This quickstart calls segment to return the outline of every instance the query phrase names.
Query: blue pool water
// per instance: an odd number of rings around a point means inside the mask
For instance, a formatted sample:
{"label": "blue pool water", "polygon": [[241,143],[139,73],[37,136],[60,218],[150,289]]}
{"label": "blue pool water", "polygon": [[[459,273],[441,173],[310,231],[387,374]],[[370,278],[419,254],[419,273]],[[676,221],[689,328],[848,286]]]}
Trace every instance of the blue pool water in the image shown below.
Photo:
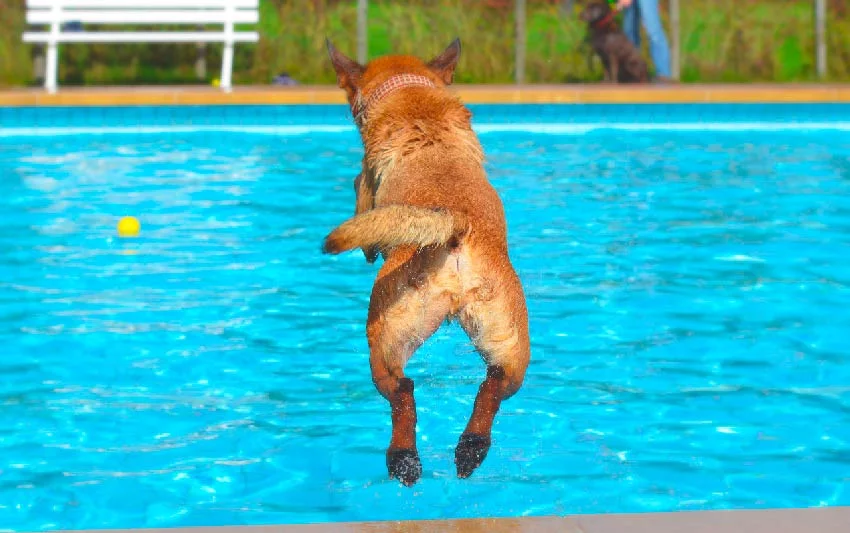
{"label": "blue pool water", "polygon": [[[716,509],[849,505],[850,496],[850,108],[843,106],[497,106],[474,108],[491,178],[506,204],[512,257],[527,290],[533,351],[525,387],[503,406],[494,429],[494,446],[482,467],[468,481],[454,478],[453,448],[463,428],[484,368],[457,326],[446,326],[417,353],[407,369],[417,385],[423,480],[411,490],[387,479],[383,455],[389,439],[389,407],[371,385],[363,326],[375,267],[357,253],[334,257],[319,254],[320,239],[353,211],[352,180],[359,168],[360,143],[341,107],[317,108],[0,109],[0,529],[13,531]],[[115,221],[128,213],[142,220],[142,235],[133,241],[115,238]]]}

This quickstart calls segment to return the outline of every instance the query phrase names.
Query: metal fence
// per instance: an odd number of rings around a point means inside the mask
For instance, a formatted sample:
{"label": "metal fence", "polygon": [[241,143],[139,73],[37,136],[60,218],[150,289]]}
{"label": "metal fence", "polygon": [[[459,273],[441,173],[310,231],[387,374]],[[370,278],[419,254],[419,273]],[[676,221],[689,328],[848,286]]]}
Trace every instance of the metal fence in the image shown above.
{"label": "metal fence", "polygon": [[[464,83],[580,83],[602,79],[598,64],[581,41],[584,27],[575,14],[589,0],[262,0],[261,44],[236,50],[235,69],[240,84],[267,84],[284,71],[301,83],[333,83],[323,46],[326,35],[363,63],[373,56],[396,51],[432,53],[452,36],[464,37]],[[670,45],[671,77],[687,82],[747,81],[850,80],[850,0],[659,0]],[[118,79],[160,83],[164,79],[177,79],[179,83],[215,82],[216,70],[205,67],[220,60],[220,47],[200,45],[196,48],[178,45],[173,48],[132,46],[96,47],[63,46],[63,85],[109,83]],[[24,26],[14,21],[22,16],[25,0],[0,0],[0,35],[7,34],[5,50],[0,36],[0,73],[14,61],[3,62],[3,57],[18,59],[17,65],[26,65],[19,36]],[[34,45],[24,53],[30,57],[34,83],[38,83],[44,72],[44,48]],[[133,65],[156,66],[156,74],[149,67],[145,72]],[[17,81],[24,79],[23,68],[16,70]],[[193,75],[184,67],[194,62]]]}

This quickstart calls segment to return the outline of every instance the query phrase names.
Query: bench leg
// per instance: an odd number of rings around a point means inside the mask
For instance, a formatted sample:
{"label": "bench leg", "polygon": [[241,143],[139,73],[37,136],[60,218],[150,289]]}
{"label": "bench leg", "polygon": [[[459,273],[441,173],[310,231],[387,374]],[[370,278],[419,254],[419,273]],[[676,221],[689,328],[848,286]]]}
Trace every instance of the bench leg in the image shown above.
{"label": "bench leg", "polygon": [[220,87],[226,92],[230,92],[232,87],[232,74],[234,50],[234,43],[232,42],[226,42],[224,46],[222,61],[222,70],[220,83]]}
{"label": "bench leg", "polygon": [[45,77],[45,89],[50,93],[55,93],[57,89],[58,56],[58,44],[55,42],[49,42],[47,46]]}

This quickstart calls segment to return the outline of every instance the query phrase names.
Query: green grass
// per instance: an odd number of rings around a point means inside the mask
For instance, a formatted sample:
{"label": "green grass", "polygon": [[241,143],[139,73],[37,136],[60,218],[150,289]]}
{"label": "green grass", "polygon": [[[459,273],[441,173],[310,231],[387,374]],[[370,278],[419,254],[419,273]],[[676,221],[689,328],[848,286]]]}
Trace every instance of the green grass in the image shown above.
{"label": "green grass", "polygon": [[[683,0],[681,18],[682,80],[688,82],[812,81],[815,77],[812,0]],[[456,79],[462,83],[511,83],[514,75],[514,27],[511,1],[504,7],[490,7],[478,0],[430,0],[408,1],[372,0],[369,7],[369,57],[392,53],[413,53],[427,57],[440,52],[456,35],[462,38],[464,48]],[[323,0],[261,0],[260,43],[236,46],[234,79],[238,84],[268,83],[275,74],[285,71],[303,83],[333,83],[335,79],[327,59],[324,44],[325,35],[331,37],[339,49],[354,57],[356,53],[356,2]],[[62,85],[103,84],[174,84],[197,83],[194,67],[197,52],[194,45],[62,45],[59,77]],[[581,44],[586,30],[576,16],[583,2],[578,0],[575,13],[564,13],[556,1],[528,0],[526,80],[532,83],[592,82],[602,78],[598,61],[589,62],[587,50]],[[23,0],[0,0],[0,85],[33,85],[32,47],[21,43],[20,35],[23,30]],[[828,30],[829,81],[850,81],[850,10],[844,0],[830,0]],[[207,45],[207,75],[203,82],[219,77],[221,45]],[[644,41],[643,49],[648,58],[648,47]]]}

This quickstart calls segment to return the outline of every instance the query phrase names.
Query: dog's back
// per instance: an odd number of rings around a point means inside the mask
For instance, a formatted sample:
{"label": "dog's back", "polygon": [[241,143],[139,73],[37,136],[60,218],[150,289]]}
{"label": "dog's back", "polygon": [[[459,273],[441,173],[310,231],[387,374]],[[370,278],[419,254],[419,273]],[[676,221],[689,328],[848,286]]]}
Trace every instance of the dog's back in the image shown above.
{"label": "dog's back", "polygon": [[[366,157],[372,166],[369,170],[380,179],[381,185],[375,192],[375,206],[398,204],[441,209],[455,213],[463,213],[475,232],[470,238],[482,237],[489,245],[498,243],[507,247],[504,214],[501,201],[486,175],[483,165],[483,150],[470,124],[471,114],[456,97],[445,92],[437,92],[426,89],[412,88],[377,111],[367,125]],[[384,142],[392,136],[392,142]]]}
{"label": "dog's back", "polygon": [[[471,126],[471,113],[457,97],[446,91],[435,91],[429,87],[412,86],[370,110],[361,127],[365,150],[363,184],[358,192],[358,204],[369,203],[376,212],[367,217],[369,229],[360,224],[347,232],[345,224],[329,237],[328,248],[337,251],[360,247],[378,246],[386,252],[404,243],[423,245],[443,244],[474,226],[468,239],[477,239],[506,253],[507,247],[504,213],[500,198],[486,176],[481,145]],[[373,81],[374,86],[398,73],[423,71],[424,66],[418,59],[404,56],[389,56],[374,60],[369,67],[384,74]],[[400,205],[421,209],[408,211],[429,220],[430,235],[425,225],[399,225],[400,209],[380,211],[382,207]],[[452,214],[455,220],[451,226],[447,225],[447,214]],[[365,240],[381,240],[385,242],[362,242]],[[362,195],[371,196],[364,203]]]}

